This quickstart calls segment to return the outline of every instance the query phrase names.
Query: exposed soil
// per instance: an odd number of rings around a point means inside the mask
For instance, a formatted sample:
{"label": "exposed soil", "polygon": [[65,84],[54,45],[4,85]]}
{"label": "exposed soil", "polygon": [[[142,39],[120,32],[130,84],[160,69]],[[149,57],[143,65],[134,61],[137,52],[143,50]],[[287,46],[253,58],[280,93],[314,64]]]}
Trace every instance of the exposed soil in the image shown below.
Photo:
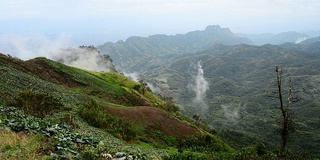
{"label": "exposed soil", "polygon": [[[39,78],[55,83],[65,85],[69,87],[72,87],[85,86],[85,84],[73,80],[71,76],[65,73],[60,71],[56,71],[53,67],[48,64],[45,59],[41,59],[37,58],[38,59],[32,59],[25,62],[26,68],[34,74],[38,76]],[[32,66],[34,67],[29,67]]]}
{"label": "exposed soil", "polygon": [[170,136],[179,137],[187,136],[196,134],[198,130],[195,128],[180,121],[180,120],[164,111],[160,109],[155,107],[145,106],[141,106],[137,107],[120,108],[116,107],[106,107],[105,109],[110,113],[126,120],[129,120],[134,123],[135,122],[142,124],[144,129],[150,129],[150,128],[159,130],[166,135]]}
{"label": "exposed soil", "polygon": [[44,58],[40,58],[32,59],[27,61],[23,61],[16,58],[9,57],[5,55],[0,54],[0,62],[5,63],[11,66],[16,69],[21,71],[25,73],[34,75],[44,80],[55,83],[60,85],[64,85],[70,87],[86,86],[83,84],[74,80],[73,80],[71,76],[65,73],[56,71],[56,70],[45,61],[48,60]]}

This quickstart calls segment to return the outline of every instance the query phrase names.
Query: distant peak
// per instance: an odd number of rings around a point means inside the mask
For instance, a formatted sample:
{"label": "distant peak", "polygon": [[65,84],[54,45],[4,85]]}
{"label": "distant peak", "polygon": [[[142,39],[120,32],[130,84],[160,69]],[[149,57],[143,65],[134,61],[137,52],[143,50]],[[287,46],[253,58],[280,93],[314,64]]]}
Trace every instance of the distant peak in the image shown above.
{"label": "distant peak", "polygon": [[217,30],[222,28],[218,25],[210,25],[206,27],[205,30],[209,31],[210,30]]}
{"label": "distant peak", "polygon": [[215,32],[220,31],[231,32],[229,28],[222,28],[218,25],[210,25],[206,27],[205,30],[205,31],[210,32]]}

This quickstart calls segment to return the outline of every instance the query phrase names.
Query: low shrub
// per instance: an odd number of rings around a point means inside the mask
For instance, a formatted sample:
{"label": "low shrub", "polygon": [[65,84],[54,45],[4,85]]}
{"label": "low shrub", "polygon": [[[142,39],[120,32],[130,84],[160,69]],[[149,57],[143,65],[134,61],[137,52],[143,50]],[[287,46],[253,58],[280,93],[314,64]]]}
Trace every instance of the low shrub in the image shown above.
{"label": "low shrub", "polygon": [[189,150],[197,152],[208,152],[225,151],[229,151],[233,150],[215,137],[211,135],[207,134],[206,135],[194,136],[189,136],[179,139],[178,148],[188,149]]}
{"label": "low shrub", "polygon": [[43,118],[47,115],[48,115],[52,114],[55,109],[61,109],[63,106],[62,102],[60,97],[48,94],[40,91],[25,90],[20,92],[19,92],[16,98],[10,102],[6,102],[8,103],[5,105],[12,106],[13,106],[17,108],[21,108],[26,114],[41,118]]}
{"label": "low shrub", "polygon": [[206,160],[209,158],[206,155],[202,154],[195,153],[191,152],[185,152],[181,153],[176,153],[163,157],[164,160]]}

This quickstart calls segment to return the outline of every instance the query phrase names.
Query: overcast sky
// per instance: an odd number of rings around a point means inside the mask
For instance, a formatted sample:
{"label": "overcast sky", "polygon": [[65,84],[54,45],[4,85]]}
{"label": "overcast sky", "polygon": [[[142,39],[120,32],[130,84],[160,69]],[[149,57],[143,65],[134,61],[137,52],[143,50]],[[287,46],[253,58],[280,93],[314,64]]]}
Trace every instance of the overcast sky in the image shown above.
{"label": "overcast sky", "polygon": [[229,28],[236,33],[267,33],[265,32],[277,33],[285,31],[320,31],[320,0],[0,0],[0,35],[39,34],[37,35],[56,36],[61,34],[73,37],[82,37],[88,40],[97,38],[101,41],[113,41],[122,39],[124,40],[130,36],[145,36],[153,34],[171,34],[184,33],[195,30],[202,30],[208,25],[214,25],[218,24],[223,28]]}

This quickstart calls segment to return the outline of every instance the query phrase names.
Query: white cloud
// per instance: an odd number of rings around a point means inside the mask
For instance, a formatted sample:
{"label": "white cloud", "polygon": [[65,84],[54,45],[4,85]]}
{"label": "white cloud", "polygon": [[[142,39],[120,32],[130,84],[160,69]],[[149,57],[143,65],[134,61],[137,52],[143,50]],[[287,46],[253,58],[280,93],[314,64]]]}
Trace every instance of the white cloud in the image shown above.
{"label": "white cloud", "polygon": [[[92,29],[97,26],[102,26],[98,29],[102,32],[110,30],[114,32],[119,29],[121,33],[127,32],[127,34],[132,33],[143,32],[162,33],[166,31],[173,33],[184,33],[188,31],[199,29],[203,29],[208,25],[215,24],[219,24],[223,27],[228,27],[237,32],[276,32],[292,30],[311,30],[320,28],[320,22],[318,18],[320,14],[320,1],[316,0],[306,0],[302,1],[298,0],[66,0],[45,1],[41,0],[13,0],[1,2],[0,8],[0,20],[7,20],[2,23],[5,33],[11,28],[24,29],[24,25],[29,26],[32,28],[47,30],[54,28],[63,32],[66,30],[82,30],[79,32],[84,32]],[[32,26],[35,23],[44,25]],[[46,25],[46,21],[50,21],[50,25]],[[19,24],[23,27],[18,28]]]}
{"label": "white cloud", "polygon": [[[0,9],[7,12],[2,12],[2,19],[5,13],[6,17],[11,14],[22,17],[26,15],[43,18],[47,16],[61,17],[78,16],[76,17],[91,16],[98,16],[100,17],[113,15],[150,14],[158,14],[165,15],[175,13],[194,14],[189,12],[194,11],[214,13],[220,12],[220,16],[224,16],[222,12],[229,12],[236,11],[236,13],[249,14],[255,13],[256,14],[272,14],[281,13],[285,10],[289,10],[296,14],[303,14],[309,12],[315,13],[319,11],[320,1],[308,0],[304,1],[288,0],[273,0],[269,1],[261,0],[223,0],[225,1],[217,0],[183,0],[185,1],[177,0],[80,0],[82,1],[71,0],[65,1],[61,0],[51,1],[29,0],[22,0],[18,1],[6,1],[2,3]],[[297,13],[296,12],[299,8],[304,9]]]}
{"label": "white cloud", "polygon": [[0,36],[0,52],[13,55],[19,58],[26,60],[28,59],[37,57],[42,56],[50,58],[52,53],[54,53],[58,51],[62,48],[68,47],[69,43],[70,35],[66,34],[60,34],[58,37],[51,39],[43,35],[39,34],[26,34],[22,35],[4,35]]}

